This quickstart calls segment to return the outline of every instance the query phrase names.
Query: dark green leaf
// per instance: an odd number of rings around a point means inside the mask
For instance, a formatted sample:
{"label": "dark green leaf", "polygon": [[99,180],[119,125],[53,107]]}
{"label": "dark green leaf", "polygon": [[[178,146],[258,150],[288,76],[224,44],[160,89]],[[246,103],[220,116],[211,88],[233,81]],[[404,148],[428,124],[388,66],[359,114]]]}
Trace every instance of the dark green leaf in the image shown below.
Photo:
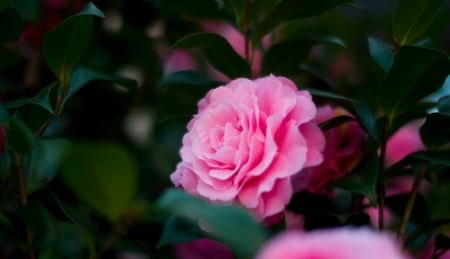
{"label": "dark green leaf", "polygon": [[392,64],[394,57],[393,47],[387,44],[372,37],[369,37],[368,42],[370,55],[379,66],[386,72],[388,72]]}
{"label": "dark green leaf", "polygon": [[286,75],[296,71],[298,71],[300,63],[306,59],[308,54],[313,46],[319,44],[331,44],[341,46],[346,46],[340,39],[336,38],[324,38],[322,39],[311,39],[297,40],[287,41],[273,45],[265,54],[263,59],[262,68],[262,74],[265,75],[272,73],[278,75]]}
{"label": "dark green leaf", "polygon": [[426,120],[420,129],[420,135],[425,145],[429,148],[436,148],[447,145],[450,141],[450,127],[447,126],[450,125],[450,116],[445,115],[438,113],[433,113],[428,115]]}
{"label": "dark green leaf", "polygon": [[138,176],[137,165],[130,153],[122,147],[114,144],[75,144],[63,159],[61,165],[61,172],[64,179],[67,184],[80,199],[84,201],[92,207],[100,214],[112,221],[117,221],[120,217],[129,207],[136,194],[138,185]]}
{"label": "dark green leaf", "polygon": [[244,77],[250,77],[251,72],[249,64],[240,56],[235,51],[225,38],[217,34],[211,33],[200,33],[189,35],[179,40],[172,45],[172,48],[192,48],[197,47],[201,49],[212,66],[225,74],[231,78]]}
{"label": "dark green leaf", "polygon": [[12,7],[8,7],[0,11],[0,44],[16,40],[21,36],[23,28],[22,25],[22,19],[17,9]]}
{"label": "dark green leaf", "polygon": [[231,6],[237,21],[238,26],[242,28],[243,28],[246,14],[247,6],[247,1],[237,0],[227,0],[230,5]]}
{"label": "dark green leaf", "polygon": [[173,216],[166,221],[164,228],[162,232],[161,237],[156,247],[159,248],[165,245],[174,244],[176,243],[192,241],[206,236],[197,223],[182,217]]}
{"label": "dark green leaf", "polygon": [[446,250],[450,249],[450,237],[449,237],[446,235],[441,234],[437,234],[434,241],[435,247],[437,249],[446,249]]}
{"label": "dark green leaf", "polygon": [[[243,208],[232,206],[226,206],[214,205],[189,195],[182,190],[174,189],[169,189],[161,196],[157,203],[159,208],[169,210],[176,215],[185,217],[190,220],[197,221],[199,225],[205,227],[211,235],[229,245],[233,250],[237,258],[253,258],[260,247],[266,239],[266,234],[264,231]],[[239,238],[237,238],[236,234],[239,234]]]}
{"label": "dark green leaf", "polygon": [[26,153],[30,151],[37,146],[37,138],[27,125],[25,123],[21,117],[19,113],[16,112],[11,118],[9,122],[9,127],[7,135],[8,137],[8,144],[11,148],[17,152],[22,154]]}
{"label": "dark green leaf", "polygon": [[53,249],[53,255],[55,256],[50,258],[94,258],[95,244],[93,239],[93,235],[89,235],[85,230],[74,225],[66,222],[58,222],[55,227],[56,231],[57,239]]}
{"label": "dark green leaf", "polygon": [[9,115],[6,109],[4,108],[3,103],[0,103],[0,124],[5,124],[9,119]]}
{"label": "dark green leaf", "polygon": [[223,83],[211,79],[195,71],[186,70],[184,71],[179,71],[169,74],[163,78],[160,84],[161,85],[187,85],[196,86],[215,87]]}
{"label": "dark green leaf", "polygon": [[450,224],[450,218],[442,218],[438,219],[434,219],[432,220],[428,223],[423,225],[419,228],[409,235],[405,241],[405,247],[408,247],[413,244],[414,241],[423,236],[428,234],[432,234],[435,230],[445,225],[446,225]]}
{"label": "dark green leaf", "polygon": [[30,193],[36,191],[44,186],[55,177],[58,171],[60,162],[62,157],[69,148],[70,146],[70,142],[63,139],[41,139],[36,148],[28,155],[24,157],[24,164],[27,186],[27,192]]}
{"label": "dark green leaf", "polygon": [[373,114],[367,106],[363,102],[333,93],[314,89],[308,89],[312,95],[317,96],[323,97],[335,101],[351,112],[356,118],[364,130],[377,142],[379,142],[379,135],[376,126],[376,121]]}
{"label": "dark green leaf", "polygon": [[4,103],[5,108],[16,108],[24,106],[24,105],[33,104],[40,106],[45,109],[50,113],[53,113],[53,109],[49,99],[50,93],[52,90],[58,83],[53,83],[48,86],[42,89],[36,96],[28,98],[21,99]]}
{"label": "dark green leaf", "polygon": [[394,37],[395,41],[400,45],[404,45],[412,42],[419,38],[428,28],[432,24],[446,0],[399,0],[397,7],[394,13],[392,24]]}
{"label": "dark green leaf", "polygon": [[376,204],[375,186],[376,186],[378,171],[378,156],[374,153],[372,154],[368,154],[357,168],[349,175],[342,177],[331,183],[333,187],[334,186],[354,193],[358,193],[368,197],[372,204]]}
{"label": "dark green leaf", "polygon": [[440,114],[444,114],[445,115],[450,116],[450,96],[446,96],[439,99],[437,107]]}
{"label": "dark green leaf", "polygon": [[48,65],[60,81],[63,93],[66,94],[68,89],[72,72],[75,67],[81,59],[88,48],[92,32],[92,15],[104,17],[103,13],[92,3],[90,1],[83,11],[67,19],[47,33],[45,36],[43,46],[43,51],[44,57]]}
{"label": "dark green leaf", "polygon": [[386,175],[393,176],[397,174],[396,172],[408,165],[413,165],[417,163],[423,163],[424,161],[429,162],[433,164],[437,164],[446,166],[450,166],[450,150],[427,150],[415,152],[407,156],[390,167],[386,171]]}
{"label": "dark green leaf", "polygon": [[256,39],[260,39],[266,34],[270,32],[274,29],[279,25],[284,22],[296,19],[302,19],[314,17],[319,16],[336,7],[342,4],[347,3],[352,1],[350,0],[322,0],[310,1],[288,0],[284,0],[258,24],[257,30],[255,34]]}
{"label": "dark green leaf", "polygon": [[7,8],[12,6],[11,0],[0,0],[0,11],[2,11]]}
{"label": "dark green leaf", "polygon": [[9,229],[9,230],[13,230],[14,228],[10,220],[4,212],[0,212],[0,226],[1,224],[2,228],[6,228],[5,227]]}
{"label": "dark green leaf", "polygon": [[383,82],[379,86],[377,90],[378,103],[389,118],[391,122],[398,115],[407,111],[415,105],[418,101],[439,89],[443,84],[445,79],[450,72],[450,62],[447,56],[443,53],[435,50],[412,46],[402,46],[399,50],[394,59],[392,66]]}
{"label": "dark green leaf", "polygon": [[[411,222],[416,223],[426,223],[430,221],[431,217],[428,206],[423,196],[419,193],[418,193],[414,202],[411,213],[410,218]],[[405,212],[406,205],[408,201],[409,197],[409,193],[405,193],[387,197],[385,201],[386,206],[395,214],[401,217]]]}

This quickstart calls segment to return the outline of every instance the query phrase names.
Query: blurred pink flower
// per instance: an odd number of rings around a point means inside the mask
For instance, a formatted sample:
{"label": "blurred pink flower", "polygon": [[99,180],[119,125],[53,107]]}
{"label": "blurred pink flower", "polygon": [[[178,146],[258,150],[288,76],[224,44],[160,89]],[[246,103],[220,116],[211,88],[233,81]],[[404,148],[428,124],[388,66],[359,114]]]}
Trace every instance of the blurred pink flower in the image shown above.
{"label": "blurred pink flower", "polygon": [[[328,193],[327,184],[347,174],[357,166],[364,154],[364,145],[366,140],[366,136],[364,132],[356,121],[352,121],[324,131],[326,142],[324,153],[324,161],[320,165],[306,169],[309,178],[301,174],[293,177],[294,190],[299,191],[305,188],[314,193]],[[327,105],[319,108],[316,117],[314,121],[319,124],[338,116],[350,114],[341,108],[333,108]]]}
{"label": "blurred pink flower", "polygon": [[199,259],[203,258],[212,259],[232,259],[234,258],[233,254],[229,248],[223,244],[213,240],[209,239],[200,239],[192,241],[183,243],[175,244],[174,249],[175,255],[177,259]]}
{"label": "blurred pink flower", "polygon": [[175,49],[177,50],[173,50],[165,57],[164,68],[164,73],[167,74],[172,73],[177,71],[188,70],[196,70],[198,67],[193,56],[191,55],[189,51],[181,49]]}
{"label": "blurred pink flower", "polygon": [[0,124],[0,154],[3,154],[6,150],[6,133],[4,128],[3,125]]}
{"label": "blurred pink flower", "polygon": [[286,78],[270,76],[252,80],[242,78],[234,80],[228,84],[209,91],[206,96],[198,102],[199,111],[188,124],[188,131],[183,138],[183,145],[180,151],[182,159],[170,179],[177,186],[183,187],[189,193],[222,203],[238,203],[252,211],[255,216],[262,220],[282,213],[292,194],[290,177],[304,168],[314,166],[322,162],[322,152],[324,145],[324,137],[317,125],[311,121],[316,116],[316,108],[308,91],[298,91],[293,82]]}
{"label": "blurred pink flower", "polygon": [[286,232],[272,239],[259,253],[255,259],[358,259],[406,259],[408,257],[402,253],[400,248],[393,236],[368,229],[342,228],[331,230],[321,230],[310,232]]}
{"label": "blurred pink flower", "polygon": [[389,166],[399,161],[409,154],[417,151],[424,150],[425,148],[424,144],[423,144],[419,134],[419,125],[416,123],[411,123],[406,125],[401,128],[390,137],[387,143],[386,150],[386,165]]}

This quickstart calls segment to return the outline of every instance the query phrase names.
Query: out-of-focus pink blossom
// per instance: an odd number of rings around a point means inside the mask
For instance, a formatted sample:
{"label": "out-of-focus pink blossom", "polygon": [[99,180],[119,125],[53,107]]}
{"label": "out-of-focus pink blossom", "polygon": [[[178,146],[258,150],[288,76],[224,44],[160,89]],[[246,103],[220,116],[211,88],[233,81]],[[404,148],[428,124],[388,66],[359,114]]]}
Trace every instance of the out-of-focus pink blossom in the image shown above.
{"label": "out-of-focus pink blossom", "polygon": [[409,258],[401,252],[401,248],[393,236],[368,229],[341,228],[343,229],[326,230],[322,230],[310,232],[287,232],[276,237],[263,247],[255,259],[358,259],[404,259]]}
{"label": "out-of-focus pink blossom", "polygon": [[0,124],[0,154],[3,154],[6,150],[6,133],[4,128],[3,125]]}
{"label": "out-of-focus pink blossom", "polygon": [[172,51],[165,57],[164,69],[164,73],[167,74],[172,73],[177,71],[188,70],[194,70],[198,69],[198,65],[196,63],[194,58],[188,51],[181,49],[177,49]]}
{"label": "out-of-focus pink blossom", "polygon": [[262,220],[282,213],[292,194],[290,177],[305,168],[317,165],[322,162],[322,153],[324,145],[324,136],[316,124],[311,121],[316,116],[316,108],[308,91],[298,91],[293,82],[286,78],[271,76],[252,80],[242,78],[234,80],[228,84],[209,91],[206,96],[198,103],[199,111],[188,124],[188,131],[183,138],[183,146],[180,151],[182,159],[171,177],[172,182],[177,186],[183,187],[189,193],[222,203],[238,203],[249,209],[256,216]]}
{"label": "out-of-focus pink blossom", "polygon": [[232,259],[234,258],[233,254],[229,248],[223,244],[213,240],[209,239],[200,239],[192,241],[183,243],[176,244],[174,247],[174,252],[177,259],[199,259],[203,258],[212,259]]}
{"label": "out-of-focus pink blossom", "polygon": [[390,137],[387,143],[386,150],[386,165],[389,166],[399,161],[407,155],[417,151],[424,150],[425,147],[420,137],[419,132],[419,127],[417,123],[411,123],[406,125],[401,128],[394,134]]}
{"label": "out-of-focus pink blossom", "polygon": [[[293,184],[296,192],[306,187],[311,193],[328,193],[327,184],[347,174],[357,166],[361,159],[364,153],[364,146],[366,139],[366,135],[356,121],[352,121],[324,131],[326,142],[324,153],[324,161],[319,165],[306,170],[310,178],[303,175],[293,176]],[[343,108],[333,108],[330,106],[325,106],[318,109],[317,116],[314,121],[319,124],[338,116],[345,115],[350,115]]]}

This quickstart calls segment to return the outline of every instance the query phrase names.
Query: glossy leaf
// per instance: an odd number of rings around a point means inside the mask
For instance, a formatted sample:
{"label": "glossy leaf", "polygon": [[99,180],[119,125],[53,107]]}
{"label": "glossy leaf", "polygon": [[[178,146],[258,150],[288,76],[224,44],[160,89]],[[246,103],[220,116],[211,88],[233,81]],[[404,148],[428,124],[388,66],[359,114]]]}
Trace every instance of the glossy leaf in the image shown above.
{"label": "glossy leaf", "polygon": [[393,47],[383,42],[372,37],[369,37],[368,41],[369,51],[369,52],[371,56],[374,60],[380,67],[383,71],[388,72],[392,64],[394,57]]}
{"label": "glossy leaf", "polygon": [[445,115],[450,116],[450,96],[446,96],[439,99],[437,107],[440,114],[444,114]]}
{"label": "glossy leaf", "polygon": [[22,19],[20,14],[16,8],[8,7],[0,11],[0,44],[16,40],[21,36],[23,28],[22,25]]}
{"label": "glossy leaf", "polygon": [[211,33],[199,33],[189,35],[179,40],[172,45],[172,48],[194,48],[196,47],[201,49],[212,66],[225,74],[231,78],[244,77],[250,77],[251,72],[249,64],[240,56],[235,51],[225,38],[217,34]]}
{"label": "glossy leaf", "polygon": [[420,47],[410,46],[405,46],[400,48],[394,59],[392,66],[383,82],[378,86],[377,93],[378,103],[391,121],[398,115],[406,112],[415,105],[418,101],[439,89],[443,84],[445,79],[450,72],[450,62],[448,58],[444,53],[434,50]]}
{"label": "glossy leaf", "polygon": [[3,105],[5,104],[1,103],[0,104],[0,123],[2,124],[6,123],[9,119],[9,115],[7,111],[4,107]]}
{"label": "glossy leaf", "polygon": [[243,28],[247,9],[247,2],[249,1],[235,0],[227,0],[227,1],[230,5],[236,18],[238,26],[242,28]]}
{"label": "glossy leaf", "polygon": [[211,79],[195,71],[185,70],[183,71],[179,71],[169,74],[163,78],[160,84],[161,86],[168,85],[181,85],[200,86],[204,86],[210,88],[215,87],[223,83]]}
{"label": "glossy leaf", "polygon": [[407,156],[396,163],[390,167],[386,171],[386,175],[391,176],[395,176],[397,173],[399,171],[406,166],[411,165],[418,163],[429,162],[429,163],[442,165],[450,167],[450,150],[427,150],[415,152]]}
{"label": "glossy leaf", "polygon": [[5,108],[17,108],[21,107],[25,105],[34,104],[40,106],[45,109],[50,113],[53,113],[53,109],[49,99],[50,97],[50,93],[52,90],[57,84],[58,83],[52,83],[52,84],[42,89],[36,96],[28,98],[21,99],[4,103]]}
{"label": "glossy leaf", "polygon": [[431,113],[427,118],[425,122],[420,129],[421,138],[425,145],[429,148],[436,148],[447,145],[450,141],[450,128],[446,125],[450,125],[450,116],[445,115],[438,113]]}
{"label": "glossy leaf", "polygon": [[89,2],[83,11],[67,19],[47,33],[45,36],[43,46],[43,52],[45,60],[50,68],[60,81],[63,93],[66,94],[68,90],[71,75],[73,70],[86,52],[90,42],[92,31],[92,15],[104,17],[104,14],[91,2]]}
{"label": "glossy leaf", "polygon": [[341,40],[337,38],[323,38],[325,39],[299,40],[295,40],[282,42],[274,45],[266,52],[263,59],[262,68],[262,74],[265,75],[272,73],[278,75],[287,75],[294,72],[298,71],[299,66],[301,62],[305,60],[311,49],[314,45],[321,44],[331,44],[341,46],[345,46]]}
{"label": "glossy leaf", "polygon": [[15,151],[22,154],[29,152],[34,149],[37,145],[37,138],[27,125],[25,123],[19,113],[16,112],[11,118],[9,122],[9,129],[7,134],[8,138],[8,145]]}
{"label": "glossy leaf", "polygon": [[26,176],[27,188],[27,192],[31,193],[43,187],[51,181],[56,175],[58,171],[61,159],[70,146],[70,142],[63,139],[40,139],[35,149],[33,149],[31,153],[24,158],[24,165]]}
{"label": "glossy leaf", "polygon": [[112,221],[117,221],[123,213],[127,210],[135,196],[137,191],[138,177],[137,165],[130,153],[122,147],[114,144],[80,144],[74,145],[67,155],[63,158],[61,166],[61,173],[66,183],[80,199],[84,201],[93,208],[100,214]]}
{"label": "glossy leaf", "polygon": [[308,89],[312,95],[330,99],[338,103],[350,111],[356,118],[364,130],[377,142],[379,142],[379,135],[377,131],[376,125],[376,121],[373,114],[367,106],[367,105],[360,101],[355,99],[353,99],[333,93],[314,89]]}
{"label": "glossy leaf", "polygon": [[376,154],[369,154],[354,171],[350,175],[344,176],[331,183],[333,186],[352,192],[361,194],[369,198],[372,204],[376,204],[376,199],[375,188],[377,180],[378,172],[378,158]]}
{"label": "glossy leaf", "polygon": [[433,233],[434,231],[443,226],[448,225],[450,224],[450,218],[441,218],[437,219],[432,219],[429,223],[421,225],[421,226],[408,236],[406,240],[405,241],[405,247],[408,247],[413,244],[413,242],[417,240],[419,238],[425,235]]}
{"label": "glossy leaf", "polygon": [[[426,223],[430,221],[431,217],[427,203],[424,197],[419,193],[414,201],[410,217],[411,222],[416,223]],[[403,193],[405,194],[400,194],[392,196],[386,197],[385,202],[386,206],[395,214],[399,216],[403,216],[409,197],[409,193]]]}
{"label": "glossy leaf", "polygon": [[392,24],[394,38],[398,43],[400,45],[404,45],[412,42],[418,39],[429,27],[432,24],[446,0],[399,0],[393,17]]}
{"label": "glossy leaf", "polygon": [[[266,238],[266,234],[264,231],[243,208],[232,206],[226,206],[214,205],[189,195],[182,190],[174,189],[169,189],[161,196],[157,203],[159,208],[171,211],[174,215],[182,216],[197,222],[203,228],[208,229],[208,233],[227,244],[232,248],[237,258],[253,258],[261,245],[263,244]],[[236,238],[237,233],[239,233],[239,238]]]}
{"label": "glossy leaf", "polygon": [[257,38],[262,38],[266,34],[270,32],[282,23],[292,20],[309,18],[319,16],[336,7],[342,4],[351,2],[351,0],[322,0],[310,1],[288,0],[284,0],[259,23],[255,34]]}
{"label": "glossy leaf", "polygon": [[206,236],[197,223],[182,217],[173,216],[167,220],[164,226],[160,240],[158,241],[157,248],[159,248],[165,245],[174,244],[184,242],[192,241]]}

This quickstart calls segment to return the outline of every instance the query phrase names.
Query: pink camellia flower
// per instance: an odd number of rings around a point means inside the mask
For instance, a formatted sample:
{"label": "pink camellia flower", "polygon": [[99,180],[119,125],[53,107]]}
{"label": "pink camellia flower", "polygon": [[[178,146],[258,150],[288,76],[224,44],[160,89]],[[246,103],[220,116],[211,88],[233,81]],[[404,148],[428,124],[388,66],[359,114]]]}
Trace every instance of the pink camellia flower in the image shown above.
{"label": "pink camellia flower", "polygon": [[3,125],[0,124],[0,154],[3,154],[6,150],[6,133],[4,128]]}
{"label": "pink camellia flower", "polygon": [[[326,142],[325,148],[323,153],[324,161],[319,165],[308,169],[302,174],[294,176],[293,179],[294,190],[299,191],[303,189],[307,189],[313,193],[328,193],[327,184],[347,174],[357,166],[364,154],[364,144],[367,136],[356,121],[352,121],[324,131]],[[333,108],[327,105],[318,109],[317,115],[314,121],[319,124],[338,116],[350,114],[342,108]]]}
{"label": "pink camellia flower", "polygon": [[182,158],[171,178],[174,184],[183,188],[189,193],[220,203],[238,203],[252,211],[255,216],[262,220],[281,213],[291,197],[292,191],[290,177],[304,168],[317,165],[322,162],[322,151],[324,147],[324,136],[316,124],[311,121],[316,116],[316,108],[308,91],[298,91],[293,82],[286,78],[271,75],[253,81],[242,78],[234,80],[228,84],[209,91],[206,96],[198,102],[199,111],[188,124],[188,131],[183,138],[183,145],[180,152]]}
{"label": "pink camellia flower", "polygon": [[406,125],[401,128],[390,137],[387,143],[386,150],[386,165],[389,166],[399,161],[409,154],[417,151],[424,150],[425,147],[420,137],[419,132],[419,125],[416,123],[411,123]]}
{"label": "pink camellia flower", "polygon": [[401,252],[400,246],[396,243],[394,238],[388,234],[378,232],[368,229],[343,228],[331,230],[321,230],[310,232],[286,232],[276,237],[263,247],[255,259],[357,259],[403,259],[410,258]]}
{"label": "pink camellia flower", "polygon": [[175,255],[177,259],[197,259],[201,258],[218,259],[233,259],[234,255],[228,247],[216,241],[209,239],[203,238],[205,239],[200,239],[188,242],[176,244],[174,248]]}

